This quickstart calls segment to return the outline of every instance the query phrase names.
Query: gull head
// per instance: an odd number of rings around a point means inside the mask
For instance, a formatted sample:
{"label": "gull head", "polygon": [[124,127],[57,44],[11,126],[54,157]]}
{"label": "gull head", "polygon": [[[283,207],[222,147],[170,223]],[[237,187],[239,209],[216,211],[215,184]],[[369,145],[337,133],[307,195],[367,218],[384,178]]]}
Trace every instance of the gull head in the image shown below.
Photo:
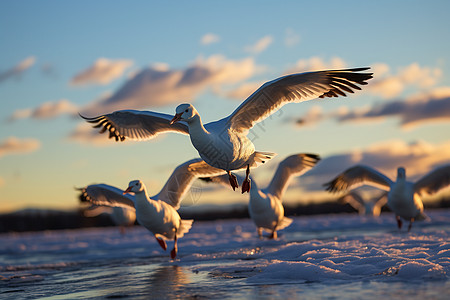
{"label": "gull head", "polygon": [[404,167],[399,167],[397,171],[397,178],[400,179],[405,179],[406,177],[406,172]]}
{"label": "gull head", "polygon": [[144,191],[144,185],[142,181],[138,180],[132,180],[134,181],[130,181],[129,184],[128,188],[122,193],[125,194],[132,192],[137,193]]}
{"label": "gull head", "polygon": [[191,104],[185,103],[187,104],[180,104],[176,109],[176,113],[172,120],[171,119],[170,124],[173,124],[179,121],[185,121],[189,122],[194,116],[198,114],[195,108]]}

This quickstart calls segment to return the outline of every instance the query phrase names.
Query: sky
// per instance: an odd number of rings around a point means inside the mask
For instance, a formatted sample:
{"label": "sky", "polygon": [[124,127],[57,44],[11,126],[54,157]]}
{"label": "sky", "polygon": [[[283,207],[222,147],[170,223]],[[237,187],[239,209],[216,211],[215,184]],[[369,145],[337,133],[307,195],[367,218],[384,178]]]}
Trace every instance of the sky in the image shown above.
{"label": "sky", "polygon": [[[293,181],[284,199],[289,202],[316,201],[329,197],[321,185],[354,164],[366,164],[379,170],[394,179],[397,167],[405,166],[408,179],[415,180],[437,167],[450,163],[450,20],[447,16],[450,6],[449,1],[379,1],[373,2],[337,1],[231,1],[221,2],[199,1],[169,3],[159,1],[0,1],[0,213],[31,207],[69,209],[79,206],[75,188],[94,183],[104,183],[125,188],[130,180],[139,178],[145,182],[151,195],[157,194],[176,166],[198,155],[186,136],[170,133],[145,142],[113,142],[81,119],[78,114],[93,116],[121,109],[151,110],[174,115],[177,104],[189,102],[196,107],[205,123],[225,117],[263,83],[283,75],[316,70],[370,66],[375,76],[363,90],[347,97],[285,105],[276,114],[254,127],[250,134],[257,150],[275,152],[279,155],[268,164],[252,171],[255,180],[262,188],[270,180],[279,162],[290,154],[305,152],[319,154],[322,160],[313,170]],[[195,182],[196,192],[185,199],[185,205],[245,203],[249,196]]]}

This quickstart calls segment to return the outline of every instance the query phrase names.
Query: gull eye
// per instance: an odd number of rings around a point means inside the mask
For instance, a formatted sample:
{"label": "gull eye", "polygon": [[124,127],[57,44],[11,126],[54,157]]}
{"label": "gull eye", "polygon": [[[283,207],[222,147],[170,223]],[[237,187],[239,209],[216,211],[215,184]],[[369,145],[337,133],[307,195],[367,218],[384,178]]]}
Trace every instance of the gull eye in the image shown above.
{"label": "gull eye", "polygon": [[138,186],[138,183],[134,184],[137,186]]}
{"label": "gull eye", "polygon": [[185,112],[188,112],[188,109],[186,109]]}

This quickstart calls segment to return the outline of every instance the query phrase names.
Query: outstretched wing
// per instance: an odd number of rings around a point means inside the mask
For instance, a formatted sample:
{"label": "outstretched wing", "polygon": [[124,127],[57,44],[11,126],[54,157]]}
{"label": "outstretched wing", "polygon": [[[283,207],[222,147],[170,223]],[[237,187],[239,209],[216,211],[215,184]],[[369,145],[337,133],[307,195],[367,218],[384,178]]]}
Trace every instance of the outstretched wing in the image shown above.
{"label": "outstretched wing", "polygon": [[446,165],[435,170],[426,175],[414,184],[414,191],[417,193],[425,193],[432,194],[437,192],[441,189],[449,185],[450,185],[450,165]]}
{"label": "outstretched wing", "polygon": [[371,68],[360,68],[337,70],[328,70],[287,75],[266,83],[263,85],[251,95],[229,116],[226,119],[229,124],[230,128],[238,132],[244,132],[252,128],[254,124],[263,120],[267,117],[275,112],[286,103],[296,103],[319,98],[346,96],[345,92],[354,93],[354,90],[362,90],[358,85],[366,85],[368,80],[372,78],[372,73],[359,73]]}
{"label": "outstretched wing", "polygon": [[191,186],[193,181],[197,178],[200,177],[216,176],[224,173],[224,171],[213,167],[204,162],[201,158],[190,160],[180,165],[175,169],[158,195],[151,198],[162,200],[177,209],[180,207],[180,203],[186,193]]}
{"label": "outstretched wing", "polygon": [[267,187],[265,191],[281,199],[288,186],[290,181],[292,177],[296,176],[300,176],[309,170],[317,164],[320,160],[319,155],[313,154],[304,153],[300,153],[289,156],[282,161],[279,165],[271,181]]}
{"label": "outstretched wing", "polygon": [[135,208],[134,202],[135,204],[134,196],[129,194],[123,195],[123,190],[117,188],[109,185],[103,184],[94,184],[88,186],[84,188],[78,189],[81,192],[79,196],[81,202],[89,202],[95,205],[102,205],[112,207],[116,207]]}
{"label": "outstretched wing", "polygon": [[386,204],[387,204],[388,199],[387,194],[388,194],[387,192],[383,192],[379,197],[380,198],[374,198],[373,201],[374,205],[373,206],[373,215],[375,216],[379,216],[381,212],[382,207]]}
{"label": "outstretched wing", "polygon": [[365,208],[364,203],[365,205],[364,201],[360,195],[360,194],[354,191],[351,191],[336,200],[341,204],[346,204],[346,203],[350,204],[353,208],[359,212],[361,209]]}
{"label": "outstretched wing", "polygon": [[101,128],[100,133],[103,133],[108,130],[109,132],[109,138],[115,138],[116,141],[123,141],[127,138],[134,140],[147,140],[152,138],[161,133],[169,131],[185,134],[189,134],[188,126],[183,121],[170,125],[170,122],[173,116],[166,114],[148,111],[126,110],[121,110],[112,113],[90,118],[79,115],[89,123],[97,124],[93,128]]}
{"label": "outstretched wing", "polygon": [[393,182],[388,177],[374,169],[367,166],[358,165],[348,169],[329,182],[324,184],[327,190],[331,192],[337,192],[344,191],[348,189],[357,187],[365,184],[380,188],[388,191]]}
{"label": "outstretched wing", "polygon": [[[100,206],[98,206],[94,204],[91,205],[91,206],[87,208],[83,211],[83,215],[87,217],[94,217],[104,213],[109,214],[111,214],[113,209],[112,207]],[[82,196],[83,195],[80,195],[80,200]]]}

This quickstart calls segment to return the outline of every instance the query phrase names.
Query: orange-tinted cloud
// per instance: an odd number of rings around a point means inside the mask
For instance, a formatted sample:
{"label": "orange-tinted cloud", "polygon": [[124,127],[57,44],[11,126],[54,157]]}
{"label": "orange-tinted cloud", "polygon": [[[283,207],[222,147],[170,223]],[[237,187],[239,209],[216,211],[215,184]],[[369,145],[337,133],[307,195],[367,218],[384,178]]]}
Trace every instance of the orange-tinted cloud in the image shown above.
{"label": "orange-tinted cloud", "polygon": [[245,47],[245,51],[250,53],[253,54],[258,54],[262,52],[268,48],[273,42],[273,38],[272,37],[268,35],[269,36],[265,36],[257,41],[255,44]]}
{"label": "orange-tinted cloud", "polygon": [[133,65],[133,61],[129,60],[111,60],[104,58],[100,58],[95,61],[93,65],[77,74],[71,81],[71,85],[77,86],[91,84],[101,84],[103,85],[107,84],[123,75],[126,69]]}
{"label": "orange-tinted cloud", "polygon": [[191,102],[202,92],[210,88],[213,90],[220,90],[222,86],[238,83],[251,77],[258,69],[252,58],[247,58],[240,60],[228,60],[224,57],[220,55],[215,55],[207,58],[200,58],[190,66],[184,69],[170,69],[168,66],[160,64],[143,69],[130,79],[117,91],[105,99],[93,103],[82,110],[82,114],[89,116],[100,114],[122,109],[141,109],[162,106],[174,103]]}
{"label": "orange-tinted cloud", "polygon": [[304,116],[295,120],[296,125],[301,127],[314,124],[327,119],[334,119],[340,122],[377,122],[392,117],[398,118],[400,126],[405,129],[410,129],[425,124],[439,122],[450,122],[450,87],[436,88],[428,92],[414,95],[406,100],[402,99],[394,101],[379,103],[372,107],[362,107],[351,109],[346,107],[342,107],[337,110],[326,113],[315,107],[311,108]]}
{"label": "orange-tinted cloud", "polygon": [[416,87],[422,89],[430,88],[434,87],[442,76],[442,70],[438,68],[426,67],[421,66],[417,63],[413,63],[405,67],[399,68],[396,72],[392,73],[389,66],[383,63],[373,64],[372,69],[374,73],[374,79],[370,81],[369,86],[364,90],[386,99],[391,99],[398,96],[408,87]]}
{"label": "orange-tinted cloud", "polygon": [[328,62],[320,57],[316,56],[308,59],[301,59],[296,62],[292,68],[290,68],[284,72],[285,74],[300,73],[304,72],[317,71],[329,69],[341,69],[347,67],[347,63],[341,58],[337,57],[332,57]]}
{"label": "orange-tinted cloud", "polygon": [[41,144],[38,140],[34,139],[21,139],[14,137],[10,137],[0,143],[0,157],[16,154],[22,154],[34,152],[40,148]]}
{"label": "orange-tinted cloud", "polygon": [[0,83],[3,81],[7,80],[7,79],[15,77],[15,78],[19,78],[21,74],[34,65],[34,64],[36,60],[34,56],[31,56],[26,58],[10,69],[2,72],[0,72]]}
{"label": "orange-tinted cloud", "polygon": [[40,119],[47,119],[54,118],[60,115],[65,114],[76,114],[78,110],[76,106],[69,101],[65,99],[61,99],[61,100],[53,102],[46,102],[33,109],[28,108],[28,109],[17,110],[7,119],[10,121],[15,121],[19,119],[29,118]]}
{"label": "orange-tinted cloud", "polygon": [[[108,146],[119,145],[114,139],[107,139],[104,135],[98,134],[98,130],[93,130],[92,126],[84,122],[83,123],[79,123],[75,130],[67,137],[69,141],[75,142],[86,145],[92,146]],[[125,144],[131,144],[130,142]]]}
{"label": "orange-tinted cloud", "polygon": [[341,122],[349,121],[366,122],[388,117],[396,117],[400,119],[401,126],[407,129],[427,123],[436,122],[450,122],[450,93],[448,96],[441,98],[437,98],[433,95],[430,95],[430,98],[412,98],[408,100],[400,100],[379,104],[367,110],[362,111],[352,110],[337,116],[337,120]]}
{"label": "orange-tinted cloud", "polygon": [[255,91],[264,83],[262,82],[248,82],[242,84],[238,87],[234,89],[227,92],[223,93],[227,98],[235,99],[236,100],[243,101]]}

